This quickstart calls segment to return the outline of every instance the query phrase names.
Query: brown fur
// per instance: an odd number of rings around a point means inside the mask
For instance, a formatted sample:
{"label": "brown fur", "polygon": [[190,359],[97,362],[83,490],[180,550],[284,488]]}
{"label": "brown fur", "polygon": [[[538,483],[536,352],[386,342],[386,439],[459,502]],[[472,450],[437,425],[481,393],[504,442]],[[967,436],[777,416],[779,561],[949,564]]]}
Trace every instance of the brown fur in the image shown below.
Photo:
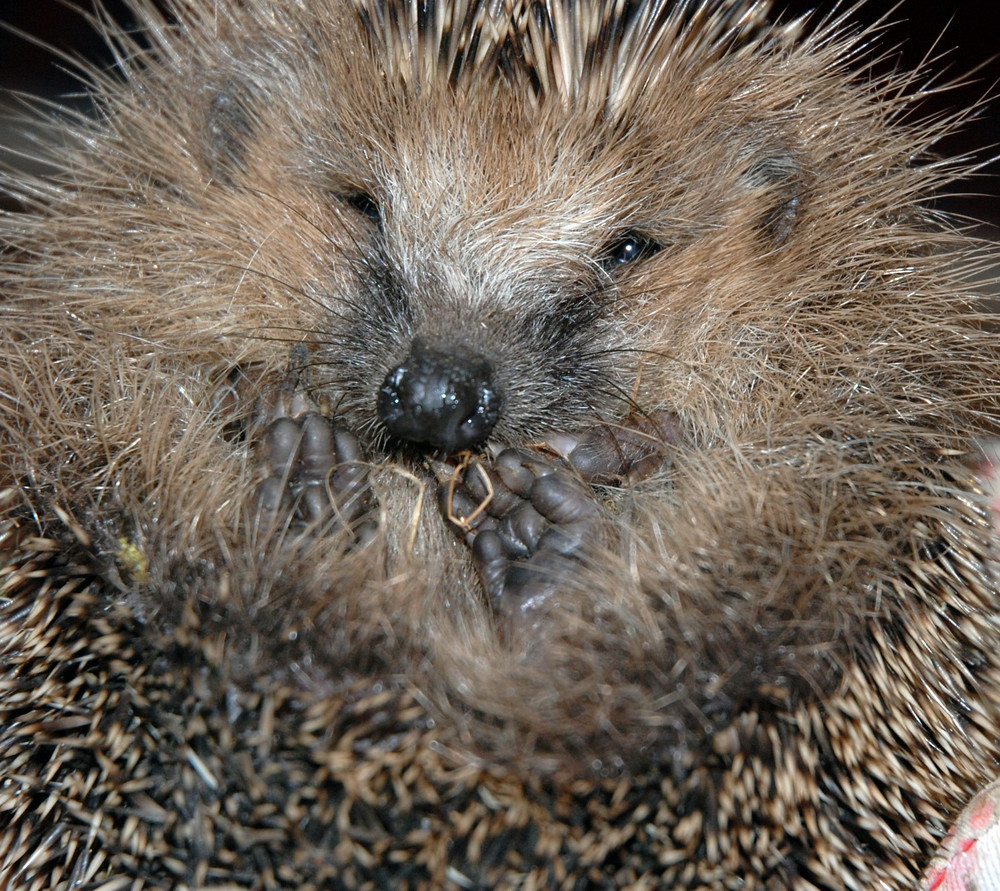
{"label": "brown fur", "polygon": [[[977,250],[924,205],[958,170],[928,154],[952,122],[909,125],[908,79],[848,73],[859,44],[838,20],[810,31],[765,26],[759,8],[711,2],[682,15],[658,8],[601,16],[552,0],[550,32],[519,7],[482,27],[413,25],[408,2],[345,1],[176,3],[176,27],[136,0],[152,48],[116,34],[128,79],[90,73],[103,105],[99,122],[74,120],[57,183],[8,184],[28,209],[2,220],[5,366],[0,373],[9,598],[2,637],[6,678],[50,676],[34,693],[10,680],[0,693],[2,806],[32,828],[0,830],[0,876],[28,887],[62,887],[74,875],[143,877],[152,885],[453,887],[908,888],[960,803],[996,769],[1000,630],[991,529],[966,457],[997,416],[996,345],[974,322],[966,281]],[[535,446],[552,434],[667,412],[678,424],[661,471],[631,487],[597,487],[611,532],[524,636],[499,635],[468,553],[435,508],[436,477],[425,457],[392,443],[373,412],[379,384],[415,338],[442,330],[491,357],[506,398],[491,446]],[[299,534],[255,522],[261,418],[288,376],[297,344],[309,349],[298,383],[362,439],[379,529],[363,547],[338,527]],[[601,257],[630,232],[663,249],[610,272]],[[50,833],[65,867],[33,863],[28,852]],[[66,755],[58,745],[68,714],[92,722]],[[261,711],[261,727],[233,734],[225,717]],[[215,829],[192,841],[178,816],[189,811]],[[275,808],[273,836],[255,834],[265,819],[242,801]],[[138,763],[114,747],[111,725],[136,745]],[[93,769],[101,777],[94,793],[66,792]],[[260,865],[245,874],[225,864],[232,850]],[[80,681],[54,671],[60,661],[80,666]],[[628,32],[624,48],[588,56]]]}

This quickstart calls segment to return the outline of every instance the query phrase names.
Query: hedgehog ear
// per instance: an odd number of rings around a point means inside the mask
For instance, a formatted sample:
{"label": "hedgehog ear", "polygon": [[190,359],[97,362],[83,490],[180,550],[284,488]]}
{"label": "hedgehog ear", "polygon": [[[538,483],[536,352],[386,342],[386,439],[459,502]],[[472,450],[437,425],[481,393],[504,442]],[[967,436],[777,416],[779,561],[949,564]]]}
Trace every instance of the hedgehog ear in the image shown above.
{"label": "hedgehog ear", "polygon": [[205,92],[202,120],[201,154],[207,177],[217,184],[230,187],[234,184],[234,173],[243,169],[248,146],[256,128],[256,120],[250,109],[252,96],[250,88],[246,84],[230,81]]}
{"label": "hedgehog ear", "polygon": [[767,142],[756,147],[746,159],[746,166],[741,178],[746,185],[755,191],[761,192],[765,207],[757,218],[757,227],[769,248],[779,247],[789,239],[798,223],[804,208],[808,192],[805,174],[798,154],[788,145],[778,142]]}

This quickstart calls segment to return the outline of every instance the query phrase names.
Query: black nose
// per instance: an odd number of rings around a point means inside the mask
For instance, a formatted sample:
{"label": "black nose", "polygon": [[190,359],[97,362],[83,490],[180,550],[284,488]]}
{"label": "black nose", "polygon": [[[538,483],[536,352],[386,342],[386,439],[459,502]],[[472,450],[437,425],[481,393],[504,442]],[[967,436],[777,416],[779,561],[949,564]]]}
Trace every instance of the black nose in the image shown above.
{"label": "black nose", "polygon": [[378,394],[377,411],[387,430],[397,437],[450,453],[478,446],[487,440],[499,417],[502,397],[495,383],[492,364],[479,353],[461,346],[431,345],[416,339],[406,360],[388,372]]}

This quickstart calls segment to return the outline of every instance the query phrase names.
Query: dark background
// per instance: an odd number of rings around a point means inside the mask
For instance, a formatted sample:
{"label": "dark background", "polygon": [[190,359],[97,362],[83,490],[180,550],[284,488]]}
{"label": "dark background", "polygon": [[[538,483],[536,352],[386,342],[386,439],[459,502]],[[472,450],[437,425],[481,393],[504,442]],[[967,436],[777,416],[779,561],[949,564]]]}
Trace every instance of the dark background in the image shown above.
{"label": "dark background", "polygon": [[[870,0],[848,14],[850,19],[864,25],[886,17],[886,28],[876,45],[878,50],[891,50],[891,59],[883,64],[913,68],[929,57],[937,57],[932,68],[945,73],[945,80],[961,79],[965,82],[924,102],[928,114],[950,107],[967,107],[988,97],[977,120],[968,124],[962,134],[941,145],[946,154],[972,153],[981,161],[1000,153],[1000,60],[993,57],[1000,53],[1000,2],[963,0],[955,4],[917,0]],[[99,38],[67,6],[91,8],[90,0],[0,0],[0,20],[56,47],[106,62],[108,58]],[[48,96],[67,95],[75,89],[72,79],[62,72],[53,54],[13,33],[0,31],[0,88],[11,88]],[[981,218],[1000,219],[1000,163],[993,162],[971,187],[987,197],[966,199],[962,208]],[[812,11],[822,17],[837,7],[832,1],[774,0],[773,9],[782,19]],[[106,0],[105,6],[112,15],[128,21],[122,0]],[[0,144],[6,136],[0,131]]]}

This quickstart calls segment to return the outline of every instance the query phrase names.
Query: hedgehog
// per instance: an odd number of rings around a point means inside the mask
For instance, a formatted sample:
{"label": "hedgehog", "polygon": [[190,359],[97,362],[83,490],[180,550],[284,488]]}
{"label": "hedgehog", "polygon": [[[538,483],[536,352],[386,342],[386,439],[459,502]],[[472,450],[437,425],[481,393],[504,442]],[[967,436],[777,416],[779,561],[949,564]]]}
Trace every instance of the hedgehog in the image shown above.
{"label": "hedgehog", "polygon": [[992,256],[934,208],[934,196],[970,171],[934,150],[970,113],[919,119],[923,74],[880,73],[849,13],[779,22],[757,0],[280,0],[267,4],[225,0],[129,0],[139,28],[125,32],[94,16],[118,60],[113,70],[83,69],[94,113],[62,112],[54,125],[51,178],[6,175],[2,186],[19,208],[0,218],[3,366],[0,370],[0,885],[22,889],[765,889],[912,889],[963,804],[993,779],[1000,756],[1000,627],[995,532],[976,457],[998,418],[997,348],[972,281]]}

